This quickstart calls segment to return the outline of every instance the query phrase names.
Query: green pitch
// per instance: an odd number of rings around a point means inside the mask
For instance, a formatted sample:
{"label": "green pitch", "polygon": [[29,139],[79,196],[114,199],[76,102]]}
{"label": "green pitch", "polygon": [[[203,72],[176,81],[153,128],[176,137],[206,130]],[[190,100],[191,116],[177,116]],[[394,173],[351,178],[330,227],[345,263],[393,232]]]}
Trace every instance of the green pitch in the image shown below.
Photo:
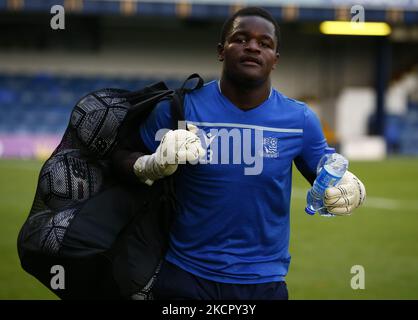
{"label": "green pitch", "polygon": [[[291,213],[291,249],[292,261],[287,280],[290,299],[418,299],[418,158],[404,159],[399,158],[380,162],[351,163],[350,168],[366,185],[368,196],[365,206],[359,209],[350,217],[338,217],[328,218],[304,214],[304,198],[308,185],[296,170],[294,184]],[[21,269],[16,250],[16,239],[19,230],[26,218],[34,195],[36,182],[41,164],[36,161],[0,160],[0,299],[56,299],[55,295]],[[350,273],[353,265],[362,265],[365,271],[365,289],[353,290],[350,285],[350,280],[355,275]]]}

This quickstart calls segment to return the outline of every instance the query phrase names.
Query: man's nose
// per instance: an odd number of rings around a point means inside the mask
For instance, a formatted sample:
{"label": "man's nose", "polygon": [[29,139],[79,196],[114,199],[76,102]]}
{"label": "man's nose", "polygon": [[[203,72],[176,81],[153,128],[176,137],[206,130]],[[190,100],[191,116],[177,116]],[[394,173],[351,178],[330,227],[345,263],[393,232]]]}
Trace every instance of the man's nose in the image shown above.
{"label": "man's nose", "polygon": [[250,39],[250,40],[246,42],[246,44],[245,49],[251,51],[260,51],[260,48],[257,40],[255,39]]}

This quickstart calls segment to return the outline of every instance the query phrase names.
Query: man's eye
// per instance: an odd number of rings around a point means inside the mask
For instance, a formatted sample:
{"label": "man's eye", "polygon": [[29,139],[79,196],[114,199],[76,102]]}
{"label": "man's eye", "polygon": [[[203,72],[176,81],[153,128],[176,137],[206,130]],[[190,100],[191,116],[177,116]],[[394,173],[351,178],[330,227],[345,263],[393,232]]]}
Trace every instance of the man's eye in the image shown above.
{"label": "man's eye", "polygon": [[232,36],[231,42],[240,43],[240,44],[245,43],[247,42],[245,41],[247,41],[245,36],[241,35],[237,35],[233,37]]}
{"label": "man's eye", "polygon": [[260,43],[261,48],[262,47],[267,48],[271,48],[271,44],[269,42],[263,41]]}

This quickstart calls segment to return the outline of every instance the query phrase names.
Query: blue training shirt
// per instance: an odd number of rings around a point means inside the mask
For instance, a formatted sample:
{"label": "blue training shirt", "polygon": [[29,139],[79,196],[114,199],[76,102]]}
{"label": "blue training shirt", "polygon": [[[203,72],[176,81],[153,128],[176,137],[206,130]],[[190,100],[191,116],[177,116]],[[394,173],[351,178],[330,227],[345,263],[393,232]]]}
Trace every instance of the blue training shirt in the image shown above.
{"label": "blue training shirt", "polygon": [[[269,98],[256,108],[245,111],[233,105],[221,92],[217,81],[213,81],[185,96],[185,118],[187,122],[195,124],[200,130],[198,135],[201,139],[203,147],[208,149],[206,158],[197,164],[180,165],[175,180],[179,211],[171,230],[169,249],[165,259],[194,275],[217,282],[246,284],[283,281],[288,271],[290,256],[288,251],[290,222],[289,217],[291,192],[292,162],[296,162],[300,170],[312,173],[316,172],[316,166],[327,145],[318,118],[304,103],[289,98],[272,88]],[[172,127],[170,105],[166,100],[159,103],[141,127],[140,136],[149,150],[154,152],[160,143],[154,139],[160,129]]]}

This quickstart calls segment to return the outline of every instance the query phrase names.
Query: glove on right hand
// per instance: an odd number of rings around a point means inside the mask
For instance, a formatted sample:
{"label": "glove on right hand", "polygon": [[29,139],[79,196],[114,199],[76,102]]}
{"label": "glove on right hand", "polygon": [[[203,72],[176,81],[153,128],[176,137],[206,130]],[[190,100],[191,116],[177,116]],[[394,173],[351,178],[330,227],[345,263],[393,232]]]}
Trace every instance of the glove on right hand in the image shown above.
{"label": "glove on right hand", "polygon": [[200,139],[194,132],[197,132],[197,128],[192,125],[187,126],[191,131],[181,129],[168,131],[163,137],[160,144],[154,154],[141,156],[136,161],[133,168],[135,173],[140,179],[143,182],[150,185],[156,180],[172,174],[177,170],[178,164],[184,164],[187,162],[194,164],[201,158],[205,156],[206,152],[202,147]]}

